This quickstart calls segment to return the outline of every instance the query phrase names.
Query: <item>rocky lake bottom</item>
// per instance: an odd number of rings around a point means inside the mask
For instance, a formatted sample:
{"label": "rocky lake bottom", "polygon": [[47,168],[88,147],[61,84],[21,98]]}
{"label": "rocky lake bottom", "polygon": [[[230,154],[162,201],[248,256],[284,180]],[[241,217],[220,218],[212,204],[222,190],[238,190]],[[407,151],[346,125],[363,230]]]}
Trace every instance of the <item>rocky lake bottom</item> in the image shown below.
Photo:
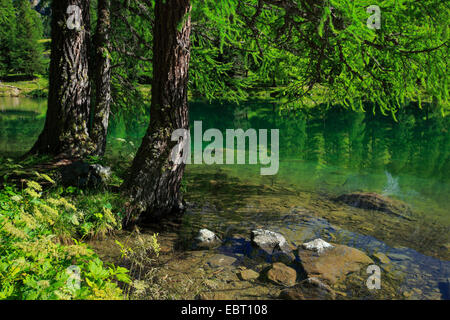
{"label": "rocky lake bottom", "polygon": [[[190,103],[191,126],[201,119],[204,128],[217,128],[225,133],[227,128],[280,129],[280,167],[277,176],[260,177],[260,166],[238,165],[208,166],[189,165],[183,182],[187,211],[178,220],[140,228],[140,233],[121,231],[108,236],[106,240],[91,240],[90,243],[104,260],[129,267],[118,242],[134,247],[140,256],[139,266],[133,269],[133,285],[126,290],[133,299],[277,299],[281,298],[336,299],[449,299],[450,221],[448,198],[450,188],[448,160],[450,142],[448,117],[429,116],[412,108],[398,114],[398,121],[370,112],[349,112],[338,107],[305,112],[283,111],[273,102],[259,100],[236,106],[198,101]],[[0,152],[3,157],[20,157],[34,144],[45,123],[46,100],[19,98],[0,98]],[[122,171],[129,166],[147,128],[148,115],[125,113],[111,117],[106,160],[114,171]],[[274,232],[282,236],[290,247],[289,259],[281,261],[272,257],[275,248],[267,248],[264,256],[254,255],[259,249],[252,239],[252,232],[259,229]],[[381,269],[381,289],[367,289],[367,266],[374,264]],[[196,239],[203,228],[209,230],[222,241],[206,249],[199,247]],[[303,244],[320,238],[335,248],[322,254],[304,251]],[[146,246],[153,244],[153,233],[157,233],[161,251],[158,258],[147,255]]]}
{"label": "rocky lake bottom", "polygon": [[[132,246],[149,238],[157,231],[161,248],[160,256],[135,275],[137,286],[129,289],[134,299],[326,299],[450,299],[450,289],[449,232],[445,225],[439,227],[436,222],[414,212],[404,217],[379,208],[360,208],[344,203],[323,194],[301,191],[282,185],[266,185],[243,183],[229,176],[225,179],[211,180],[211,176],[198,173],[190,176],[186,213],[176,221],[167,222],[161,225],[149,225],[131,233],[123,231],[106,240],[91,241],[92,245],[104,260],[122,264],[119,247],[115,240],[127,242]],[[366,270],[371,264],[380,267],[380,289],[368,289],[367,282],[371,274]],[[321,253],[304,249],[304,244],[319,238],[334,247]],[[207,235],[213,234],[217,240],[209,245],[199,245],[199,230],[208,230]],[[254,236],[257,229],[269,233],[268,243],[258,243]]]}

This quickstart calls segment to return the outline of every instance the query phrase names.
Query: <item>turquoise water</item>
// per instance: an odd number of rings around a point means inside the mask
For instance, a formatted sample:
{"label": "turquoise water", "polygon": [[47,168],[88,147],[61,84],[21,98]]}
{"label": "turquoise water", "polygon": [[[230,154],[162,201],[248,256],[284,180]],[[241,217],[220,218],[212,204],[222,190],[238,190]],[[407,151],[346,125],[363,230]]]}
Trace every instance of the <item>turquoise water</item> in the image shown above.
{"label": "turquoise water", "polygon": [[[423,211],[450,223],[450,208],[448,200],[450,193],[450,149],[449,120],[439,116],[427,119],[423,113],[411,112],[400,114],[396,123],[392,118],[370,113],[359,113],[340,110],[318,111],[312,114],[280,112],[276,105],[257,102],[239,106],[201,103],[190,104],[190,116],[191,128],[194,121],[202,121],[203,131],[212,128],[220,129],[225,137],[226,129],[280,129],[280,168],[277,176],[260,176],[261,165],[218,165],[217,168],[223,168],[240,178],[263,183],[279,182],[293,186],[297,189],[334,194],[356,191],[373,191],[401,199]],[[146,128],[146,118],[142,123],[137,116],[122,116],[115,119],[111,127],[110,152],[122,152],[125,157],[138,146]],[[198,166],[188,164],[188,170]]]}
{"label": "turquoise water", "polygon": [[[450,262],[434,258],[423,253],[434,250],[421,250],[427,243],[420,244],[428,235],[422,235],[418,224],[416,234],[404,234],[407,239],[399,245],[391,234],[397,229],[382,224],[382,216],[371,218],[372,235],[361,233],[360,222],[371,217],[361,213],[361,220],[353,222],[335,217],[332,212],[359,213],[351,209],[331,205],[325,200],[344,192],[365,191],[375,192],[400,199],[439,224],[438,234],[450,226],[450,207],[448,199],[450,195],[450,148],[449,119],[436,116],[427,118],[425,114],[414,109],[398,115],[398,123],[389,117],[367,113],[346,111],[336,108],[329,110],[318,109],[308,113],[281,111],[276,104],[261,102],[254,102],[239,106],[198,102],[190,104],[190,122],[202,121],[203,131],[212,128],[218,129],[225,135],[226,129],[280,129],[280,161],[278,174],[273,176],[260,176],[261,165],[187,165],[187,197],[204,202],[196,209],[189,210],[184,219],[183,232],[190,234],[204,226],[224,234],[233,228],[242,233],[260,226],[282,233],[296,245],[316,237],[347,244],[361,249],[368,253],[383,252],[390,257],[394,266],[405,274],[404,290],[419,289],[424,293],[419,298],[449,298],[448,285]],[[44,124],[46,101],[20,98],[0,98],[0,156],[7,157],[19,156],[28,150],[37,138]],[[147,128],[148,116],[136,114],[112,114],[107,151],[107,157],[131,161]],[[243,243],[236,240],[236,244],[221,249],[231,254],[243,251]],[[223,208],[207,203],[219,198],[224,201]],[[448,234],[440,234],[438,239],[444,239],[442,245],[449,247]]]}
{"label": "turquoise water", "polygon": [[[225,134],[225,129],[280,129],[280,169],[276,176],[260,176],[261,165],[222,165],[238,177],[263,183],[281,182],[299,189],[334,194],[355,191],[373,191],[399,198],[422,210],[445,221],[450,224],[450,206],[448,200],[450,193],[450,146],[449,119],[438,116],[427,119],[423,112],[406,112],[398,116],[398,123],[390,117],[332,109],[328,111],[318,110],[310,114],[298,112],[281,112],[275,104],[258,102],[243,105],[211,104],[198,102],[190,104],[190,122],[202,121],[203,129],[217,128]],[[21,155],[31,147],[42,129],[45,119],[46,100],[21,98],[0,98],[0,156],[8,157]],[[132,158],[147,127],[148,116],[129,114],[112,114],[107,153]]]}

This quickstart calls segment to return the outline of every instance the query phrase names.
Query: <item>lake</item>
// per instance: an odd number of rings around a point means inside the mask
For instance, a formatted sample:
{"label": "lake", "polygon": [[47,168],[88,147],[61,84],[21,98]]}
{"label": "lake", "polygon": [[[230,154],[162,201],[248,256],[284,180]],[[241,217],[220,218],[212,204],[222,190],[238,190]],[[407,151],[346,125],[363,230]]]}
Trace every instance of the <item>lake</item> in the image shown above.
{"label": "lake", "polygon": [[[386,253],[397,268],[405,274],[404,290],[418,289],[417,298],[448,299],[450,268],[448,259],[450,246],[448,230],[450,226],[450,148],[449,119],[438,115],[428,117],[419,110],[407,110],[397,116],[398,120],[378,114],[342,110],[338,107],[329,109],[321,108],[307,112],[281,110],[275,103],[256,101],[237,106],[217,103],[190,102],[190,121],[203,121],[203,131],[214,127],[225,133],[225,129],[280,129],[280,165],[278,174],[273,176],[260,176],[260,165],[187,165],[184,189],[190,208],[184,218],[180,236],[189,240],[199,227],[206,227],[233,240],[237,234],[247,234],[252,228],[262,227],[281,232],[295,245],[319,236],[325,239],[354,246],[369,253],[380,252]],[[12,157],[21,155],[31,147],[42,129],[45,119],[46,101],[21,98],[0,98],[0,156]],[[131,160],[147,127],[148,116],[136,114],[112,114],[111,119],[107,157]],[[374,192],[406,202],[421,219],[407,224],[385,215],[338,204],[330,200],[338,195],[355,191]],[[242,254],[246,249],[238,241],[221,250],[230,254]]]}

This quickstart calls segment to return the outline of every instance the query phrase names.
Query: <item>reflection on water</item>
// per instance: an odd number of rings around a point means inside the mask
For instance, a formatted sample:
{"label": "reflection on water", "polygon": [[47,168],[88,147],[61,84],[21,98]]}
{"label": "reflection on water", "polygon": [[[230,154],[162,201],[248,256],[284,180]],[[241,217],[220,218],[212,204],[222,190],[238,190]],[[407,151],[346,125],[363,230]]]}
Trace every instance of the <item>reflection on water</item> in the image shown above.
{"label": "reflection on water", "polygon": [[[301,189],[334,194],[356,191],[372,191],[395,196],[426,212],[450,223],[448,199],[450,192],[450,150],[449,119],[438,116],[426,119],[423,114],[416,110],[399,114],[397,123],[389,117],[367,113],[343,111],[339,109],[316,110],[311,114],[279,112],[274,104],[257,102],[239,106],[199,103],[190,104],[190,121],[203,121],[203,129],[216,128],[225,133],[225,129],[280,129],[280,169],[278,175],[271,177],[260,177],[259,166],[232,166],[236,176],[263,183],[283,182]],[[0,98],[0,156],[16,156],[25,153],[37,138],[44,124],[46,101],[20,98]],[[132,114],[121,115],[113,114],[111,118],[108,153],[130,157],[139,145],[148,123],[148,116]],[[188,170],[194,170],[192,165]]]}
{"label": "reflection on water", "polygon": [[399,177],[394,178],[388,171],[385,171],[385,172],[387,179],[386,185],[383,190],[383,195],[390,196],[390,195],[397,196],[397,197],[401,196],[401,191],[399,187],[398,178]]}
{"label": "reflection on water", "polygon": [[0,156],[7,157],[21,155],[30,149],[37,138],[43,127],[45,119],[46,101],[41,99],[32,99],[12,97],[0,97]]}
{"label": "reflection on water", "polygon": [[[420,111],[415,109],[398,115],[398,122],[384,116],[333,109],[327,111],[318,109],[309,113],[279,112],[276,105],[267,103],[249,103],[239,106],[199,103],[190,104],[190,121],[203,121],[203,129],[216,128],[225,133],[225,129],[280,129],[280,168],[277,176],[260,176],[260,166],[224,165],[215,169],[192,165],[187,167],[187,177],[194,178],[203,172],[207,174],[210,186],[201,190],[190,190],[191,194],[202,192],[203,198],[214,198],[217,192],[216,186],[224,180],[240,180],[239,190],[233,190],[228,198],[227,209],[244,207],[238,201],[242,193],[258,195],[261,189],[269,190],[272,185],[282,186],[301,192],[309,192],[331,196],[345,192],[364,191],[376,192],[402,199],[411,205],[415,210],[440,221],[444,225],[450,226],[450,214],[448,198],[450,194],[450,150],[449,119],[438,116],[427,119]],[[280,231],[292,241],[298,242],[318,236],[348,244],[363,249],[368,253],[385,252],[397,267],[406,274],[405,284],[422,290],[424,295],[431,296],[438,290],[443,298],[448,298],[449,263],[429,257],[409,248],[389,245],[374,237],[340,228],[323,217],[281,217],[277,214],[257,213],[222,214],[219,207],[205,212],[196,210],[184,220],[189,233],[200,225],[223,231],[240,226],[243,232],[255,226],[262,225],[275,231]],[[44,124],[46,101],[11,98],[0,98],[0,156],[15,156],[26,152],[37,138]],[[112,114],[107,155],[132,158],[146,129],[149,117],[135,114]],[[441,235],[448,242],[441,244],[449,248],[448,235]],[[226,176],[221,173],[221,168],[226,169]],[[250,184],[259,188],[251,189]]]}
{"label": "reflection on water", "polygon": [[[232,166],[237,176],[264,183],[283,182],[301,189],[335,194],[354,191],[373,191],[395,196],[450,223],[448,199],[450,192],[450,149],[449,120],[439,116],[427,119],[417,110],[399,114],[397,123],[389,117],[364,113],[352,112],[333,109],[326,111],[317,109],[313,114],[277,112],[276,105],[260,102],[238,106],[198,103],[190,103],[190,121],[203,121],[203,129],[216,128],[224,132],[229,128],[280,129],[280,173],[273,177],[260,177],[259,166]],[[16,156],[25,153],[37,138],[44,124],[46,104],[45,100],[34,100],[22,98],[0,98],[0,156]],[[108,152],[112,154],[123,153],[130,158],[139,145],[146,128],[148,117],[134,114],[119,115],[115,114],[111,118]]]}

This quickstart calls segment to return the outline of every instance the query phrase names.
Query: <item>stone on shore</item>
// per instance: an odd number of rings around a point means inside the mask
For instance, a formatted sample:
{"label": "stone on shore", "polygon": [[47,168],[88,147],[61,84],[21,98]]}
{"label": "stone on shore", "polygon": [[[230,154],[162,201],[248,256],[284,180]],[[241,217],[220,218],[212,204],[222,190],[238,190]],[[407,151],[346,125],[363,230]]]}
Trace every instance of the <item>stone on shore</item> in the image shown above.
{"label": "stone on shore", "polygon": [[61,178],[61,182],[63,186],[74,186],[80,188],[94,188],[98,187],[105,186],[107,182],[111,175],[111,169],[108,167],[104,167],[98,164],[91,164],[81,161],[77,161],[65,166],[60,169]]}

